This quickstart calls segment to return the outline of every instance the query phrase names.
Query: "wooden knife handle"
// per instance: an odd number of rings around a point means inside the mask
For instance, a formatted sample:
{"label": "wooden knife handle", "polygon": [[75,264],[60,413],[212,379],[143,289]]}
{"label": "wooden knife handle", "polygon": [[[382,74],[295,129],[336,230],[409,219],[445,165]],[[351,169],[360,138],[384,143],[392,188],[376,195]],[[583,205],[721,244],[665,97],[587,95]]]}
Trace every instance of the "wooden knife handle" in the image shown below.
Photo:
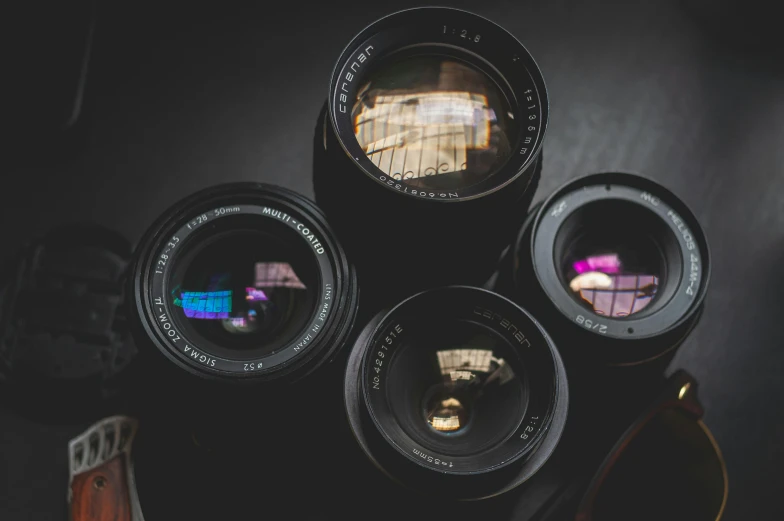
{"label": "wooden knife handle", "polygon": [[127,470],[124,463],[123,456],[117,456],[94,469],[75,476],[72,482],[71,521],[132,521],[129,489],[128,488]]}
{"label": "wooden knife handle", "polygon": [[123,416],[114,416],[101,420],[69,442],[70,470],[70,484],[68,494],[70,521],[143,521],[133,476],[133,464],[131,458],[131,449],[137,429],[137,423],[135,419]]}

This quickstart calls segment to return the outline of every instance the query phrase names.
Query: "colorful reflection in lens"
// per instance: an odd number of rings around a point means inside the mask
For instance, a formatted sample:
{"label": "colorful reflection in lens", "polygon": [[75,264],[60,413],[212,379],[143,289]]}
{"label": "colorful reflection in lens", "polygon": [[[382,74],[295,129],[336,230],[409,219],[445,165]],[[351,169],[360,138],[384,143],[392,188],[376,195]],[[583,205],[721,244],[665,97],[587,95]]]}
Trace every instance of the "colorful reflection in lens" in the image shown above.
{"label": "colorful reflection in lens", "polygon": [[265,293],[259,289],[249,287],[245,289],[247,294],[246,296],[246,300],[251,302],[264,301],[269,300]]}
{"label": "colorful reflection in lens", "polygon": [[609,254],[607,255],[600,255],[588,257],[585,259],[577,261],[573,263],[573,269],[580,274],[590,271],[598,271],[604,273],[617,273],[622,265],[617,254]]}
{"label": "colorful reflection in lens", "polygon": [[620,318],[626,317],[642,310],[650,304],[655,296],[659,285],[659,277],[654,275],[624,272],[622,262],[618,254],[605,254],[588,257],[572,263],[572,268],[578,274],[569,281],[569,288],[591,306],[596,314],[609,317]]}
{"label": "colorful reflection in lens", "polygon": [[[194,319],[215,320],[228,320],[228,325],[237,328],[245,327],[249,322],[253,322],[258,313],[253,309],[248,310],[245,316],[230,316],[234,310],[232,301],[233,290],[216,289],[223,285],[227,285],[230,279],[230,275],[225,273],[215,275],[210,278],[209,291],[179,291],[179,286],[172,291],[173,303],[183,309],[186,317]],[[269,297],[261,288],[283,288],[306,289],[290,264],[283,262],[260,262],[255,264],[255,287],[245,287],[245,300],[249,303],[266,302],[271,301]]]}
{"label": "colorful reflection in lens", "polygon": [[174,304],[183,308],[185,316],[189,318],[200,319],[225,319],[229,318],[229,314],[232,310],[232,290],[226,290],[224,291],[218,291],[198,292],[186,291],[180,292],[180,295],[174,299]]}

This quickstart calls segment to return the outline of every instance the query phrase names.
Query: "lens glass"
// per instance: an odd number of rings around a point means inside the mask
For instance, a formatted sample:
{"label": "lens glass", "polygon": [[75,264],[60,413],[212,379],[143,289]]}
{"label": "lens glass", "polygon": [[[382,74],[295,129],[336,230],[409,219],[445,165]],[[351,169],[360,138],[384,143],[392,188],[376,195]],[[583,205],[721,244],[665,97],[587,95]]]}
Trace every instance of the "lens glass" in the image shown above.
{"label": "lens glass", "polygon": [[527,386],[521,367],[511,345],[495,332],[481,325],[472,322],[453,320],[420,327],[397,347],[388,372],[387,398],[395,420],[410,438],[438,453],[454,455],[471,455],[501,443],[519,426],[526,408]]}
{"label": "lens glass", "polygon": [[718,519],[723,508],[726,491],[726,477],[723,461],[713,439],[702,424],[675,410],[666,410],[654,416],[625,447],[600,487],[593,506],[591,519],[598,521],[618,521],[632,519],[640,521],[680,520],[687,521],[714,521]]}
{"label": "lens glass", "polygon": [[488,75],[472,64],[442,55],[418,55],[387,59],[369,73],[365,80],[352,111],[356,138],[367,155],[379,169],[394,179],[403,181],[410,186],[435,189],[464,188],[484,180],[497,171],[508,160],[517,137],[517,125],[509,101],[498,86]]}
{"label": "lens glass", "polygon": [[247,228],[236,222],[237,228],[223,222],[222,231],[203,233],[190,239],[173,268],[169,287],[175,318],[197,348],[206,349],[205,340],[220,354],[235,357],[256,357],[270,354],[292,341],[306,326],[314,311],[318,272],[312,252],[292,230],[263,218],[265,228]]}
{"label": "lens glass", "polygon": [[655,301],[660,289],[664,285],[667,268],[664,251],[656,235],[661,233],[661,223],[652,222],[652,213],[635,205],[606,201],[589,204],[583,211],[576,212],[565,221],[556,243],[556,261],[559,267],[561,280],[569,293],[580,303],[597,315],[615,318],[623,318],[639,313],[647,308]]}

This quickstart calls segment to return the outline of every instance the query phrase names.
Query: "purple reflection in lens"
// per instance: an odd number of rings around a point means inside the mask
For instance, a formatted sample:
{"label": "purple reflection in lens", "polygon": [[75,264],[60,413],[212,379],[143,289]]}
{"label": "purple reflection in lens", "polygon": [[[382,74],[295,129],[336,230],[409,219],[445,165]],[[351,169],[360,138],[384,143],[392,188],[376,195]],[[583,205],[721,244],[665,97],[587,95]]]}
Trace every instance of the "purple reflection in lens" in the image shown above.
{"label": "purple reflection in lens", "polygon": [[576,261],[573,264],[573,269],[579,274],[585,273],[591,271],[598,271],[604,273],[618,273],[621,266],[620,260],[617,254],[607,254],[588,257],[582,260]]}
{"label": "purple reflection in lens", "polygon": [[262,301],[267,301],[269,300],[265,293],[262,290],[250,287],[247,287],[246,290],[247,295],[246,300],[251,302]]}

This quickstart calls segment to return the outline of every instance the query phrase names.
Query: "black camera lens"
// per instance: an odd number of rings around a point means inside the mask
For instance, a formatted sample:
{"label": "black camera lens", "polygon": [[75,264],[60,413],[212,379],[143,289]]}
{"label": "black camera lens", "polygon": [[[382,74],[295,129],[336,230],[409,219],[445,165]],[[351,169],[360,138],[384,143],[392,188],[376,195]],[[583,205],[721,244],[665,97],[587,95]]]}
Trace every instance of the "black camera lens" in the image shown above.
{"label": "black camera lens", "polygon": [[541,147],[548,119],[548,99],[542,75],[530,54],[515,37],[488,20],[467,12],[446,8],[420,8],[397,12],[370,25],[351,41],[338,60],[333,73],[328,99],[315,132],[314,181],[317,201],[321,204],[368,283],[382,287],[377,293],[396,299],[429,286],[459,283],[481,284],[489,277],[512,232],[521,224],[537,185],[541,168]]}
{"label": "black camera lens", "polygon": [[568,398],[564,369],[555,347],[535,320],[523,310],[502,296],[477,288],[454,286],[422,292],[377,315],[361,332],[350,356],[345,383],[345,397],[350,425],[365,454],[387,474],[402,483],[427,494],[458,499],[474,499],[492,496],[513,488],[531,477],[551,455],[564,428]]}
{"label": "black camera lens", "polygon": [[238,380],[271,380],[284,376],[293,380],[305,375],[330,357],[345,342],[356,311],[357,287],[354,273],[320,211],[306,199],[290,191],[268,185],[241,183],[220,186],[200,192],[175,205],[150,229],[139,248],[132,276],[136,312],[143,327],[145,343],[151,343],[178,366],[202,376]]}
{"label": "black camera lens", "polygon": [[569,183],[546,200],[537,211],[531,214],[522,228],[500,277],[497,288],[522,304],[542,310],[541,317],[546,327],[558,332],[556,339],[562,347],[568,366],[570,360],[610,366],[643,364],[655,360],[666,363],[674,351],[698,320],[708,283],[710,267],[708,246],[703,231],[691,211],[674,194],[652,181],[636,175],[619,173],[602,173],[588,176]]}

